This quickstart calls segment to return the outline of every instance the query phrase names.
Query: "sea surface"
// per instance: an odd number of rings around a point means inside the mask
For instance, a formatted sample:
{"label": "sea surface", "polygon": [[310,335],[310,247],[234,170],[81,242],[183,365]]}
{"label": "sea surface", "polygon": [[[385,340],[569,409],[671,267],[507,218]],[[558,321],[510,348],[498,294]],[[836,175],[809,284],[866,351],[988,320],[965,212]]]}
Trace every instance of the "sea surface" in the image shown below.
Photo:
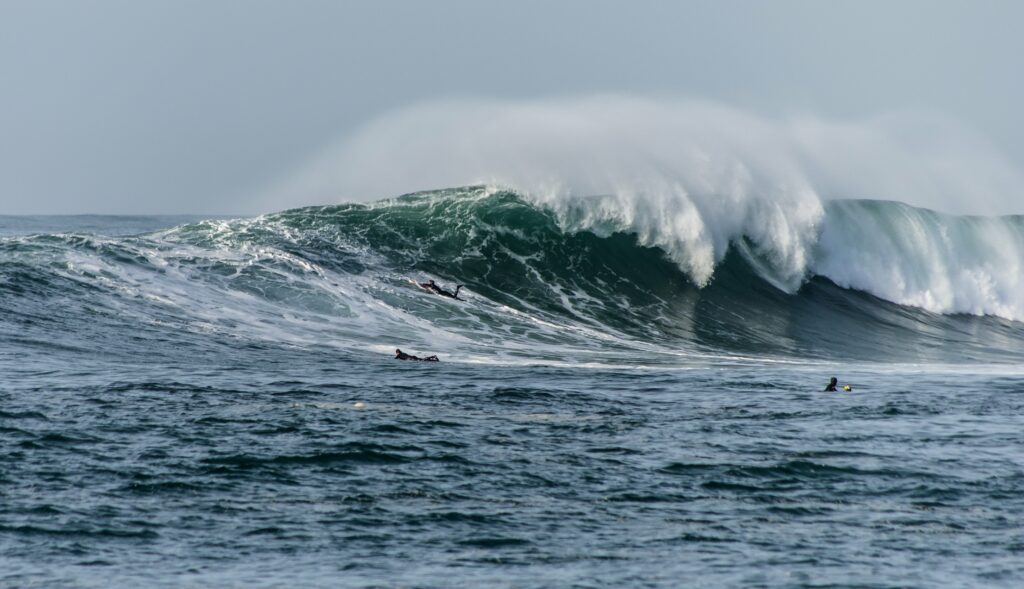
{"label": "sea surface", "polygon": [[[661,242],[596,196],[554,208],[509,190],[470,187],[426,192],[375,203],[303,208],[247,219],[184,217],[0,217],[0,587],[1024,587],[1024,300],[1024,219],[955,217],[890,201],[827,202],[795,283],[791,264],[762,236],[734,236],[710,252],[714,272],[703,276],[684,255],[700,241]],[[461,301],[435,295],[414,284],[431,279],[460,293]],[[394,360],[395,348],[420,356],[438,354],[437,363]],[[852,390],[822,391],[832,375]]]}

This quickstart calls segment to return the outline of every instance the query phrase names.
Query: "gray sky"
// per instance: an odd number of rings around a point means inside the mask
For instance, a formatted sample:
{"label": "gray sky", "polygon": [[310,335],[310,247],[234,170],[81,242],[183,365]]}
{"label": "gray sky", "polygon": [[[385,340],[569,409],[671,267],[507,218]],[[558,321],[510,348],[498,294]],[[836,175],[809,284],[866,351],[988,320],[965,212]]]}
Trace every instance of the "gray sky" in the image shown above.
{"label": "gray sky", "polygon": [[[287,1],[0,0],[0,214],[87,213],[256,213],[274,206],[264,195],[331,146],[379,115],[426,101],[455,97],[519,100],[607,93],[643,97],[686,97],[717,102],[768,117],[806,113],[841,122],[902,109],[940,112],[979,132],[1018,169],[1024,168],[1024,75],[1022,71],[1024,2],[735,2],[469,1],[397,2]],[[308,205],[339,199],[330,195],[310,194]]]}

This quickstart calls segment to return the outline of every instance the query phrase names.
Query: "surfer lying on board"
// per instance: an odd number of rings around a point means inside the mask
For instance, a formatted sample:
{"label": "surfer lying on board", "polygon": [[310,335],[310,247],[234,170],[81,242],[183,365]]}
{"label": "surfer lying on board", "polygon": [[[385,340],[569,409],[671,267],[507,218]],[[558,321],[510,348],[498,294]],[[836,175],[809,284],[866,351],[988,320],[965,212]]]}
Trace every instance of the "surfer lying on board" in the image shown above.
{"label": "surfer lying on board", "polygon": [[419,286],[432,291],[440,295],[449,297],[458,300],[463,300],[458,297],[459,290],[464,286],[462,285],[457,285],[454,293],[446,290],[437,285],[433,279],[432,279],[425,283],[419,283]]}
{"label": "surfer lying on board", "polygon": [[428,356],[424,358],[420,358],[416,356],[404,353],[400,349],[396,349],[396,354],[395,359],[404,360],[422,361],[431,362],[439,362],[438,356],[434,355]]}

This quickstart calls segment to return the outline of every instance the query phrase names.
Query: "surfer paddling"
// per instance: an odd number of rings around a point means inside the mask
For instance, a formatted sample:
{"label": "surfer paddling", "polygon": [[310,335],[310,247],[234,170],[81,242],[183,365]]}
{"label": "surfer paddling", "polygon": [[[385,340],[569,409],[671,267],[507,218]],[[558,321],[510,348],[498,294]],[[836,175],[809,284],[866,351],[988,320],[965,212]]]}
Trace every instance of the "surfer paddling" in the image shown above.
{"label": "surfer paddling", "polygon": [[[836,377],[832,377],[829,383],[824,390],[826,392],[837,392],[838,381]],[[842,390],[848,392],[852,391],[852,386],[847,384],[848,385],[843,385]]]}
{"label": "surfer paddling", "polygon": [[434,292],[437,294],[458,300],[463,300],[458,297],[459,290],[465,285],[457,284],[454,293],[444,289],[435,283],[436,282],[432,279],[425,283],[418,283],[419,286],[423,288]]}
{"label": "surfer paddling", "polygon": [[404,360],[418,361],[433,362],[439,362],[439,358],[435,355],[428,356],[424,358],[420,358],[414,355],[409,354],[402,352],[399,348],[394,351],[396,352],[395,359]]}

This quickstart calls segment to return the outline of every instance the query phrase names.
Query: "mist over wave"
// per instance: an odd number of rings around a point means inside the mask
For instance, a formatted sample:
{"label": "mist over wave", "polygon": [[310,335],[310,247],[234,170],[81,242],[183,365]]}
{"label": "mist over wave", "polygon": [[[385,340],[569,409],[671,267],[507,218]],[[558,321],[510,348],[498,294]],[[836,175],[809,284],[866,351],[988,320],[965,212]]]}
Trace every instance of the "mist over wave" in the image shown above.
{"label": "mist over wave", "polygon": [[884,199],[956,214],[1006,215],[1022,213],[1024,175],[982,136],[941,113],[907,110],[847,121],[802,114],[775,118],[701,100],[655,100],[611,95],[559,100],[504,101],[472,99],[437,101],[406,108],[370,121],[361,130],[325,151],[272,193],[301,206],[314,198],[370,200],[430,188],[476,184],[499,184],[537,196],[582,195],[679,191],[707,208],[715,198],[794,199],[802,205],[809,196],[819,199]]}
{"label": "mist over wave", "polygon": [[[606,234],[617,231],[635,234],[641,244],[661,248],[699,285],[707,285],[733,243],[747,238],[766,263],[761,274],[781,289],[793,293],[807,277],[824,218],[824,203],[839,199],[884,199],[951,213],[1019,213],[1022,176],[978,136],[940,116],[905,112],[845,123],[804,116],[776,120],[711,103],[695,101],[661,101],[605,96],[593,98],[519,102],[445,101],[418,106],[379,119],[302,171],[281,193],[352,198],[382,197],[413,190],[476,183],[507,187],[557,215],[563,228]],[[896,302],[917,305],[938,312],[994,313],[1017,318],[1019,309],[986,299],[1005,298],[1004,293],[952,296],[955,285],[941,284],[940,272],[963,272],[954,255],[945,269],[931,263],[925,277],[892,287],[838,274],[840,280]],[[985,272],[975,280],[976,285],[990,278],[998,291],[1017,283],[1018,278]],[[854,244],[864,235],[843,237],[830,229],[827,243],[842,239]],[[1015,243],[999,239],[1008,255],[1015,251]],[[893,254],[898,257],[916,246],[912,244]],[[921,292],[938,287],[946,293]]]}

